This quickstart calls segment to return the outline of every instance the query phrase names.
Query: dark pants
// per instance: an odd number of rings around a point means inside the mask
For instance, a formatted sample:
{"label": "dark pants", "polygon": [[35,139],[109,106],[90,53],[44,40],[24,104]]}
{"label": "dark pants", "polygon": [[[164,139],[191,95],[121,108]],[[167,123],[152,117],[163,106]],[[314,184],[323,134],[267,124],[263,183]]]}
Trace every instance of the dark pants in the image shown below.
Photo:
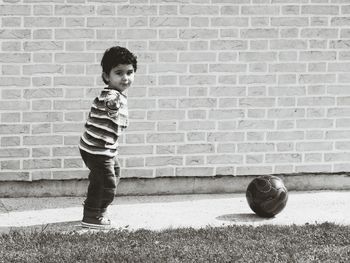
{"label": "dark pants", "polygon": [[111,157],[100,155],[94,155],[81,150],[80,149],[80,153],[85,164],[90,169],[89,180],[89,184],[87,193],[87,197],[84,203],[84,217],[97,217],[104,216],[106,212],[107,207],[111,204],[114,198],[116,191],[117,185],[119,181],[120,175],[120,168],[118,160],[116,157]]}

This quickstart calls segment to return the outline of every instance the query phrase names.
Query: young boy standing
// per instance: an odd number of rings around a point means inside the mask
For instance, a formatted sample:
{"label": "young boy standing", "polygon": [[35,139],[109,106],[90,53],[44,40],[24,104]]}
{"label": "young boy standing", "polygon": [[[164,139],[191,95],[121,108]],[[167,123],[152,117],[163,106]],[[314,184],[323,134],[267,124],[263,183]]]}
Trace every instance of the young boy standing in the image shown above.
{"label": "young boy standing", "polygon": [[106,216],[107,207],[111,204],[114,198],[120,175],[120,168],[117,158],[118,138],[123,130],[128,126],[128,119],[127,98],[125,91],[130,87],[134,80],[134,76],[137,69],[137,57],[124,47],[115,46],[106,50],[101,61],[102,71],[102,79],[107,86],[102,90],[100,95],[94,99],[85,127],[85,131],[81,137],[79,146],[81,155],[84,162],[90,171],[87,197],[84,203],[84,209],[82,222],[82,226],[91,228],[102,229],[107,228],[111,226],[111,222]]}

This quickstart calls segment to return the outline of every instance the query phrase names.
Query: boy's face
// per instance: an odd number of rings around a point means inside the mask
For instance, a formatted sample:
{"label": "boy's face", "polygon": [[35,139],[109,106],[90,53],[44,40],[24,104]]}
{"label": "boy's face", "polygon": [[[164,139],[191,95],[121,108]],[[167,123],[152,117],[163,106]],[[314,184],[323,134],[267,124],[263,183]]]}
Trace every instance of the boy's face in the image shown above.
{"label": "boy's face", "polygon": [[135,74],[133,66],[130,64],[120,64],[113,68],[112,68],[109,74],[103,73],[104,75],[105,80],[109,81],[108,85],[110,89],[111,88],[121,92],[125,91],[126,89],[130,87],[134,80],[134,76]]}

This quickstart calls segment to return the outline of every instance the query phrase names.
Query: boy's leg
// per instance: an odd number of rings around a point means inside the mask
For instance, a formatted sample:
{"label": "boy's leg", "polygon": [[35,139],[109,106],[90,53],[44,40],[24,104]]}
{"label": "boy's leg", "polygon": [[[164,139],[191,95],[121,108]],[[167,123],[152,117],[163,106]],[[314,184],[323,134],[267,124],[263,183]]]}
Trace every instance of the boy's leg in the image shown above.
{"label": "boy's leg", "polygon": [[113,201],[116,186],[115,173],[114,168],[115,162],[114,158],[104,156],[92,155],[88,153],[81,151],[81,155],[85,163],[90,170],[89,179],[89,185],[86,199],[84,205],[84,216],[83,221],[88,221],[92,222],[102,218],[102,220],[105,214],[107,206]]}
{"label": "boy's leg", "polygon": [[117,186],[119,182],[120,178],[120,167],[118,159],[115,157],[113,160],[111,169],[113,170],[113,174],[111,173],[106,174],[106,176],[104,182],[103,195],[101,204],[100,208],[105,211],[109,205],[113,202],[116,192]]}

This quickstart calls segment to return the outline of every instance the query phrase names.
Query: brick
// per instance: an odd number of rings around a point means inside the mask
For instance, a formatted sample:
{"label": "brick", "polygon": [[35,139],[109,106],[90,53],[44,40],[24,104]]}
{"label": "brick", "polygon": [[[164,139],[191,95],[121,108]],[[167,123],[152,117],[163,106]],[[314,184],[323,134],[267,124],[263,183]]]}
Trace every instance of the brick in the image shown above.
{"label": "brick", "polygon": [[232,119],[243,118],[245,115],[244,110],[234,109],[225,109],[220,110],[211,110],[209,113],[209,119],[216,119],[214,120],[221,119]]}
{"label": "brick", "polygon": [[272,17],[271,20],[271,26],[276,26],[281,27],[279,26],[296,27],[307,27],[309,22],[308,23],[308,18],[296,17],[282,17],[276,18]]}
{"label": "brick", "polygon": [[249,75],[245,75],[239,76],[239,84],[275,84],[276,82],[276,76],[274,75],[255,75],[251,74]]}
{"label": "brick", "polygon": [[217,39],[218,37],[218,30],[216,29],[184,29],[179,31],[179,35],[180,39]]}
{"label": "brick", "polygon": [[147,119],[150,120],[162,120],[183,119],[185,118],[185,111],[181,110],[161,110],[157,111],[148,111],[147,114]]}
{"label": "brick", "polygon": [[77,145],[78,141],[79,143],[80,137],[79,135],[66,135],[68,136],[64,136],[64,145]]}
{"label": "brick", "polygon": [[258,164],[263,162],[263,154],[248,154],[250,155],[246,155],[246,163],[249,164]]}
{"label": "brick", "polygon": [[270,15],[278,15],[279,13],[279,6],[270,5],[263,6],[265,5],[260,5],[262,6],[242,6],[242,7],[241,11],[243,15],[249,15],[253,16],[254,15],[265,15],[263,16]]}
{"label": "brick", "polygon": [[154,64],[149,66],[149,73],[152,74],[164,73],[168,74],[179,73],[179,74],[188,72],[187,71],[187,68],[182,65],[166,63],[167,64]]}
{"label": "brick", "polygon": [[89,15],[93,15],[95,12],[95,8],[94,6],[78,5],[55,5],[55,15],[61,16],[74,15],[83,15],[85,16]]}
{"label": "brick", "polygon": [[211,25],[214,27],[247,27],[249,24],[249,19],[247,18],[226,17],[214,17],[209,21],[211,21]]}
{"label": "brick", "polygon": [[210,87],[210,94],[211,96],[220,97],[228,97],[245,96],[246,94],[247,88],[243,86],[237,86],[233,87],[229,86],[216,86],[214,87]]}
{"label": "brick", "polygon": [[33,100],[32,103],[32,110],[35,111],[44,111],[51,110],[52,108],[52,102],[49,100],[37,99],[39,100]]}
{"label": "brick", "polygon": [[301,33],[301,38],[320,38],[325,39],[337,38],[338,33],[338,29],[326,29],[324,28],[320,29],[314,28],[316,29],[302,29],[300,35]]}
{"label": "brick", "polygon": [[335,77],[337,76],[330,74],[301,74],[298,81],[302,84],[307,84],[330,83],[334,83],[335,81]]}
{"label": "brick", "polygon": [[176,152],[176,147],[173,145],[157,145],[156,150],[156,154],[167,155],[171,154],[175,154]]}
{"label": "brick", "polygon": [[298,152],[311,151],[331,151],[333,147],[333,143],[331,142],[324,142],[320,141],[322,142],[301,142],[296,144],[296,149]]}
{"label": "brick", "polygon": [[127,20],[126,18],[112,17],[87,17],[87,27],[97,27],[106,28],[104,27],[110,28],[108,27],[115,28],[120,28],[127,27]]}
{"label": "brick", "polygon": [[40,145],[38,146],[45,145],[61,145],[63,142],[63,138],[64,137],[55,135],[45,136],[44,137],[39,135],[40,136],[24,136],[23,139],[23,145],[27,146],[36,145]]}
{"label": "brick", "polygon": [[177,146],[177,153],[180,154],[186,154],[203,153],[214,153],[215,151],[215,146],[212,144],[187,144],[185,145],[181,145]]}
{"label": "brick", "polygon": [[186,50],[187,48],[187,42],[183,41],[150,41],[149,44],[150,50],[160,50],[164,51],[173,50]]}
{"label": "brick", "polygon": [[1,30],[0,31],[0,39],[30,39],[31,37],[31,30],[27,29],[3,29]]}
{"label": "brick", "polygon": [[35,135],[36,134],[40,134],[51,133],[51,128],[52,124],[48,123],[42,123],[38,124],[32,124],[31,134]]}
{"label": "brick", "polygon": [[17,100],[22,98],[22,94],[21,90],[14,90],[8,89],[10,90],[5,89],[3,91],[2,89],[1,96],[2,94],[2,99],[17,99]]}
{"label": "brick", "polygon": [[158,156],[154,157],[146,157],[146,166],[167,166],[171,165],[178,166],[182,166],[183,162],[183,157],[179,156]]}
{"label": "brick", "polygon": [[204,158],[204,156],[186,156],[185,160],[185,164],[188,166],[194,166],[198,165],[196,166],[203,165],[205,163]]}
{"label": "brick", "polygon": [[[63,164],[63,168],[67,169],[72,168],[83,168],[84,166],[84,164],[82,160],[81,159],[81,158],[73,158],[69,159],[65,159]],[[65,176],[61,179],[67,179],[67,177]]]}
{"label": "brick", "polygon": [[193,75],[191,76],[180,76],[180,85],[214,85],[216,81],[216,77],[211,75],[205,75],[197,76]]}
{"label": "brick", "polygon": [[188,167],[184,168],[176,168],[175,175],[176,176],[194,177],[199,176],[213,176],[214,174],[214,168],[210,167]]}
{"label": "brick", "polygon": [[150,20],[150,26],[153,27],[188,27],[189,25],[189,18],[185,17],[173,17],[167,16],[169,17],[151,17]]}
{"label": "brick", "polygon": [[210,43],[210,49],[215,50],[246,50],[248,46],[248,45],[247,41],[239,40],[211,40]]}
{"label": "brick", "polygon": [[94,30],[92,29],[55,29],[55,38],[58,39],[93,39],[94,37]]}
{"label": "brick", "polygon": [[29,131],[29,125],[19,124],[1,124],[0,127],[0,133],[1,135],[6,134],[27,134]]}
{"label": "brick", "polygon": [[121,5],[117,7],[117,14],[120,16],[144,16],[157,15],[157,6],[155,5]]}
{"label": "brick", "polygon": [[69,123],[65,123],[59,124],[61,123],[57,123],[53,125],[53,132],[56,133],[67,133],[76,132],[74,133],[82,132],[83,130],[84,123],[82,122],[80,123],[73,123],[75,124]]}
{"label": "brick", "polygon": [[3,16],[29,16],[31,13],[31,6],[29,5],[19,5],[17,4],[16,6],[12,5],[0,5],[0,15]]}
{"label": "brick", "polygon": [[20,161],[18,160],[9,160],[5,161],[0,161],[0,166],[1,170],[19,170],[20,168]]}
{"label": "brick", "polygon": [[267,52],[264,51],[260,52],[239,52],[239,61],[249,62],[258,61],[264,62],[269,61],[276,61],[277,55],[277,53],[275,52]]}
{"label": "brick", "polygon": [[209,155],[207,156],[207,160],[208,164],[239,164],[243,162],[243,157],[240,155],[225,154],[223,155]]}
{"label": "brick", "polygon": [[57,86],[84,86],[84,87],[88,86],[92,86],[94,85],[94,81],[93,77],[81,76],[79,77],[54,77],[54,85]]}
{"label": "brick", "polygon": [[222,73],[220,72],[228,73],[245,72],[246,72],[246,65],[244,64],[210,64],[209,68],[209,72],[215,72]]}
{"label": "brick", "polygon": [[251,120],[253,121],[247,120],[240,120],[238,123],[238,129],[250,130],[253,129],[273,129],[274,127],[274,123],[273,121],[257,120]]}
{"label": "brick", "polygon": [[277,154],[266,154],[266,162],[269,163],[299,163],[302,161],[302,157],[301,154],[291,153],[279,153]]}
{"label": "brick", "polygon": [[9,148],[5,149],[0,149],[0,158],[18,158],[29,157],[30,152],[29,149],[23,148],[12,148],[14,149]]}
{"label": "brick", "polygon": [[79,150],[77,146],[67,146],[65,147],[53,147],[52,152],[53,150],[53,155],[54,157],[58,157],[63,156],[63,157],[72,156],[80,156]]}
{"label": "brick", "polygon": [[339,6],[333,5],[305,5],[301,6],[301,14],[304,15],[338,15],[339,13]]}
{"label": "brick", "polygon": [[272,143],[240,143],[236,145],[238,146],[238,152],[244,152],[242,153],[253,152],[268,152],[275,151],[275,145]]}
{"label": "brick", "polygon": [[26,112],[24,113],[23,114],[23,122],[52,122],[63,121],[63,113],[57,112]]}
{"label": "brick", "polygon": [[344,130],[340,130],[336,131],[326,131],[325,138],[325,139],[330,140],[335,140],[348,139],[350,135],[350,131]]}
{"label": "brick", "polygon": [[[51,39],[53,35],[53,30],[51,29],[34,29],[33,32],[33,39]],[[27,47],[23,48],[26,50]]]}
{"label": "brick", "polygon": [[5,138],[5,136],[1,138],[1,146],[6,147],[20,146],[20,137],[18,136],[6,136]]}
{"label": "brick", "polygon": [[32,148],[32,154],[31,156],[35,158],[42,157],[47,157],[51,155],[50,152],[51,152],[50,148],[46,148],[43,147],[39,148]]}
{"label": "brick", "polygon": [[31,160],[24,160],[23,163],[23,169],[39,169],[56,168],[61,168],[61,160],[59,159],[33,159]]}
{"label": "brick", "polygon": [[207,135],[207,141],[210,142],[223,142],[238,141],[242,141],[244,138],[244,133],[242,132],[209,132]]}
{"label": "brick", "polygon": [[307,49],[307,42],[303,40],[293,40],[290,39],[286,40],[271,40],[270,43],[270,48],[274,50],[277,49],[287,50],[296,49]]}
{"label": "brick", "polygon": [[350,160],[350,153],[345,152],[343,153],[326,153],[324,157],[326,163],[327,162],[349,162]]}
{"label": "brick", "polygon": [[63,66],[61,65],[43,64],[38,64],[36,65],[24,65],[23,68],[23,74],[25,75],[44,74],[58,74],[63,73]]}
{"label": "brick", "polygon": [[277,119],[284,118],[282,119],[291,118],[303,118],[305,115],[305,111],[304,109],[294,108],[290,109],[276,109],[268,110],[268,118]]}
{"label": "brick", "polygon": [[336,60],[337,56],[336,52],[331,51],[327,52],[323,51],[302,51],[304,52],[300,52],[300,60],[310,61],[314,60],[317,61],[324,60],[328,61],[332,60]]}
{"label": "brick", "polygon": [[205,120],[207,121],[182,121],[179,123],[179,127],[178,130],[194,131],[199,130],[214,130],[215,128],[215,122]]}
{"label": "brick", "polygon": [[63,26],[63,19],[58,17],[24,17],[24,27],[28,27],[32,28],[37,27],[45,27],[43,28],[52,27],[58,27]]}
{"label": "brick", "polygon": [[[329,48],[332,49],[348,49],[350,44],[350,40],[330,40],[329,44]],[[0,34],[0,39],[1,37],[1,32]]]}
{"label": "brick", "polygon": [[4,123],[19,123],[20,121],[20,117],[21,119],[20,113],[14,113],[8,112],[10,113],[3,113],[0,115],[1,117],[1,122]]}
{"label": "brick", "polygon": [[128,158],[126,161],[126,167],[143,167],[145,166],[145,162],[144,158],[134,157],[136,158]]}
{"label": "brick", "polygon": [[30,176],[29,172],[19,172],[15,171],[17,172],[0,172],[0,181],[29,181],[30,177]]}
{"label": "brick", "polygon": [[122,172],[122,178],[152,178],[153,176],[153,169],[148,169],[143,168],[139,169],[123,169]]}
{"label": "brick", "polygon": [[336,108],[329,108],[327,112],[327,117],[335,118],[344,117],[348,117],[350,113],[350,108],[344,107],[340,107]]}
{"label": "brick", "polygon": [[52,16],[53,14],[53,7],[48,5],[34,5],[34,7],[33,11],[34,15],[38,16],[42,15],[40,16]]}
{"label": "brick", "polygon": [[91,63],[95,61],[95,57],[94,54],[90,53],[56,53],[55,56],[55,61],[58,62],[68,63],[77,62],[84,62]]}
{"label": "brick", "polygon": [[30,54],[28,53],[4,53],[0,54],[0,62],[3,63],[26,63],[30,62]]}
{"label": "brick", "polygon": [[206,134],[204,133],[206,132],[188,132],[187,135],[187,140],[190,142],[194,142],[205,141]]}
{"label": "brick", "polygon": [[278,30],[274,29],[243,29],[245,30],[241,30],[241,37],[244,38],[254,38],[252,39],[261,38],[270,38],[268,39],[274,38],[278,38]]}
{"label": "brick", "polygon": [[197,98],[195,99],[179,99],[179,107],[182,108],[212,108],[216,107],[217,103],[217,99],[211,98]]}
{"label": "brick", "polygon": [[184,134],[182,133],[154,133],[150,134],[147,134],[146,138],[146,142],[149,143],[167,143],[174,142],[172,143],[179,142],[184,142]]}
{"label": "brick", "polygon": [[240,98],[239,101],[239,106],[242,107],[273,107],[275,104],[275,98]]}
{"label": "brick", "polygon": [[278,141],[303,140],[304,138],[304,132],[302,131],[283,131],[279,132],[268,132],[267,135],[267,140],[270,141]]}

